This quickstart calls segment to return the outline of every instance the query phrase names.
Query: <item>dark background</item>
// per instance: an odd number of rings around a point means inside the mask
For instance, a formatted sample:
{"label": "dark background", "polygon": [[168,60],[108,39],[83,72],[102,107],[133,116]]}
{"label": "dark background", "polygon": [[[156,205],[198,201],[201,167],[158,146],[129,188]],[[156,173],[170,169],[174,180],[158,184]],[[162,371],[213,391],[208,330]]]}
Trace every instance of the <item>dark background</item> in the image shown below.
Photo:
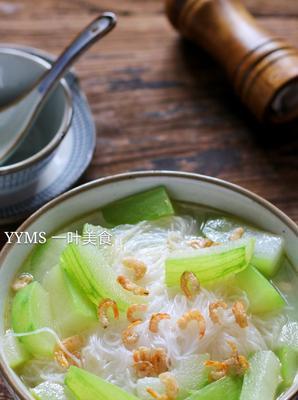
{"label": "dark background", "polygon": [[[181,41],[164,16],[162,2],[157,0],[0,0],[0,41],[28,45],[58,54],[80,29],[99,13],[108,10],[115,11],[119,17],[118,27],[111,35],[95,46],[78,62],[76,68],[90,103],[97,126],[97,148],[93,161],[80,183],[104,176],[121,172],[148,169],[167,169],[189,171],[219,177],[240,185],[266,198],[298,222],[298,157],[298,124],[276,128],[260,126],[246,112],[235,97],[223,74],[208,56],[189,43]],[[298,0],[245,0],[247,6],[264,26],[298,45]],[[8,399],[4,389],[0,387],[0,399]]]}

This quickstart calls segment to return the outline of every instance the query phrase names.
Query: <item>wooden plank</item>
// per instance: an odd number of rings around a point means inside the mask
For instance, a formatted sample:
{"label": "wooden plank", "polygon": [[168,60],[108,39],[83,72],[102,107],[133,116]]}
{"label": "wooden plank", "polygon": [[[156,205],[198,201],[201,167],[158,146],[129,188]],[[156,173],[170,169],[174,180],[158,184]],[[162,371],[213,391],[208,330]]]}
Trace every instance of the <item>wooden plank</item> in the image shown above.
{"label": "wooden plank", "polygon": [[[162,14],[164,9],[162,1],[156,0],[148,0],[144,1],[134,0],[123,0],[119,1],[103,0],[74,0],[70,1],[66,0],[40,0],[36,8],[36,0],[7,0],[0,2],[0,14],[8,15],[12,15],[16,14],[18,17],[24,15],[48,15],[71,14],[75,15],[90,14],[96,13],[110,9],[116,12],[121,16],[140,15],[153,15]],[[278,15],[282,17],[290,17],[297,16],[297,4],[296,0],[288,0],[284,1],[278,0],[244,0],[243,2],[255,15]]]}

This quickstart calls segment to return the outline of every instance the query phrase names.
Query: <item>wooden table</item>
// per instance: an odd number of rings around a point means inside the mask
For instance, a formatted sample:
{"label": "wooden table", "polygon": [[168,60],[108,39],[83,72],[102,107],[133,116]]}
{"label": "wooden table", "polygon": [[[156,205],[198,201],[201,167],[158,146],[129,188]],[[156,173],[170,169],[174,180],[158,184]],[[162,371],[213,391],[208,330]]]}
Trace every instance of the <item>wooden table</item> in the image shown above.
{"label": "wooden table", "polygon": [[[298,146],[297,123],[274,129],[258,125],[239,104],[223,74],[208,56],[191,44],[181,40],[168,23],[163,13],[161,0],[38,0],[0,0],[0,41],[29,45],[57,54],[86,23],[103,10],[114,10],[119,16],[118,27],[110,36],[90,50],[77,65],[77,70],[91,105],[97,128],[97,149],[92,163],[80,182],[85,182],[99,177],[130,170],[163,169],[191,171],[223,178],[252,190],[270,201],[298,222],[298,161],[297,152]],[[263,25],[298,44],[298,0],[245,0],[246,4]],[[6,392],[2,389],[0,399],[8,399]]]}

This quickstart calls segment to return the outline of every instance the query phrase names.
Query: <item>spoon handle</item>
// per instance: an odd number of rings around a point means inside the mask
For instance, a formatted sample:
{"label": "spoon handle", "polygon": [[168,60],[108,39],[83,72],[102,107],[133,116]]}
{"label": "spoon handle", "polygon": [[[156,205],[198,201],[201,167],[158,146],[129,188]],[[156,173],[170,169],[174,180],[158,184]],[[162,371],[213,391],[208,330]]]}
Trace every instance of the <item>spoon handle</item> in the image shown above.
{"label": "spoon handle", "polygon": [[65,73],[79,56],[96,41],[104,36],[114,28],[117,20],[115,14],[110,12],[106,12],[99,16],[82,31],[57,59],[50,70],[45,74],[37,86],[37,90],[40,96],[43,97],[50,91],[53,86]]}

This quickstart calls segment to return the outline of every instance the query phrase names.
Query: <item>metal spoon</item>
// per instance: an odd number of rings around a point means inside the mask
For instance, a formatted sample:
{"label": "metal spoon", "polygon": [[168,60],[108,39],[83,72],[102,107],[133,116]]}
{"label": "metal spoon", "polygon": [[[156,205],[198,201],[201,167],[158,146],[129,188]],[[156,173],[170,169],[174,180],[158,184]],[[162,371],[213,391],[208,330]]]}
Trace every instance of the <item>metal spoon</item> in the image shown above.
{"label": "metal spoon", "polygon": [[102,14],[97,18],[83,30],[65,50],[46,73],[35,83],[35,85],[15,100],[0,109],[0,165],[4,163],[15,151],[23,141],[41,109],[44,103],[61,78],[79,56],[85,52],[91,45],[104,36],[116,26],[116,18],[115,14],[107,12]]}

